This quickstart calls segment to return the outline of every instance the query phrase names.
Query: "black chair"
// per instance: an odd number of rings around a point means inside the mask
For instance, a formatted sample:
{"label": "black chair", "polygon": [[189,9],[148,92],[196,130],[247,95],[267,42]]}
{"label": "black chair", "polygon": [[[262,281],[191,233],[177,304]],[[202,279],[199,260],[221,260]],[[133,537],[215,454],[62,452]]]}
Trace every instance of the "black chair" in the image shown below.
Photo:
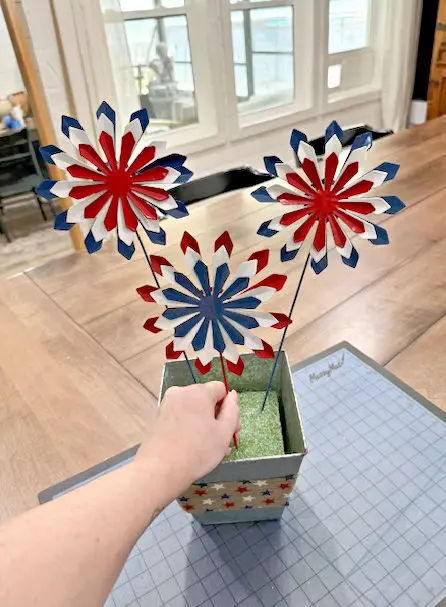
{"label": "black chair", "polygon": [[176,199],[180,200],[186,205],[192,204],[224,193],[240,189],[254,186],[272,179],[271,175],[257,171],[250,167],[240,167],[194,180],[171,189],[170,192]]}
{"label": "black chair", "polygon": [[[374,141],[387,136],[393,134],[393,130],[378,130],[366,124],[351,127],[344,130],[344,135],[342,143],[343,147],[349,147],[357,136],[367,133],[371,133],[373,141]],[[309,141],[309,143],[315,150],[317,156],[323,156],[325,149],[325,137],[323,136]]]}
{"label": "black chair", "polygon": [[[41,183],[43,176],[37,158],[34,145],[26,128],[20,131],[0,136],[0,234],[4,234],[9,243],[11,239],[4,218],[7,208],[22,205],[29,201],[19,197],[28,194],[32,195],[31,201],[38,204],[43,220],[47,220],[42,201],[36,194],[36,187]],[[54,215],[54,208],[50,204],[50,209]]]}
{"label": "black chair", "polygon": [[[181,201],[186,205],[192,204],[227,192],[248,187],[253,187],[272,179],[272,176],[267,173],[260,172],[250,167],[241,167],[224,172],[218,173],[177,186],[170,191],[173,196]],[[374,141],[393,133],[393,131],[385,130],[377,130],[365,124],[348,128],[344,130],[343,147],[347,147],[351,145],[356,137],[367,132],[371,133]],[[308,142],[315,148],[316,156],[323,156],[325,149],[325,137],[319,137]],[[300,164],[296,156],[296,163],[299,167]]]}

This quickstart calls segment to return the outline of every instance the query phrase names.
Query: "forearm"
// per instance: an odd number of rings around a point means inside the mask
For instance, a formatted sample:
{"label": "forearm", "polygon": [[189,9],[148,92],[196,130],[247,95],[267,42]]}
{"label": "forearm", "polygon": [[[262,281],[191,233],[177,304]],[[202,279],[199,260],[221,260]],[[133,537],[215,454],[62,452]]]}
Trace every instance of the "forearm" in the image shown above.
{"label": "forearm", "polygon": [[138,460],[91,483],[55,501],[33,510],[0,528],[0,604],[4,607],[14,607],[18,605],[68,607],[72,606],[95,607],[102,605],[134,544],[156,513],[175,497],[164,488],[168,485],[166,478],[169,472],[161,462],[154,459],[152,463]]}

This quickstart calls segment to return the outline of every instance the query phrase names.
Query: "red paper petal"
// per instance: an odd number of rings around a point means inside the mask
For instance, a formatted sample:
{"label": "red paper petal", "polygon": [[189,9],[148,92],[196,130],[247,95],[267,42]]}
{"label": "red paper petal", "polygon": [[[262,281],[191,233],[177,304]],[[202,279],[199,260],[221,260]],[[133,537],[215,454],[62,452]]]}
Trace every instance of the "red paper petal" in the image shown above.
{"label": "red paper petal", "polygon": [[359,165],[358,162],[353,162],[345,168],[343,170],[338,178],[337,182],[333,188],[333,193],[337,193],[357,174],[359,169]]}
{"label": "red paper petal", "polygon": [[156,301],[152,298],[151,293],[156,290],[157,290],[157,287],[148,285],[144,285],[136,289],[136,291],[144,301],[152,303]]}
{"label": "red paper petal", "polygon": [[235,364],[230,361],[226,359],[226,363],[227,365],[228,371],[238,376],[241,376],[244,370],[244,363],[241,357],[239,357],[239,358],[236,364]]}
{"label": "red paper petal", "polygon": [[184,232],[180,245],[182,251],[184,255],[188,247],[192,249],[199,254],[200,254],[200,249],[198,243],[195,238],[192,237],[188,232]]}
{"label": "red paper petal", "polygon": [[256,260],[257,262],[257,272],[255,273],[258,273],[265,268],[268,263],[269,257],[269,251],[270,250],[267,249],[256,252],[254,252],[248,259],[248,261],[252,260]]}
{"label": "red paper petal", "polygon": [[338,218],[342,219],[349,228],[354,232],[358,234],[363,234],[365,230],[363,222],[355,217],[349,215],[338,209],[335,214]]}
{"label": "red paper petal", "polygon": [[110,169],[101,158],[94,148],[88,144],[80,144],[78,148],[80,156],[93,164],[102,171],[106,174],[110,174]]}
{"label": "red paper petal", "polygon": [[262,339],[263,350],[253,350],[254,354],[258,357],[262,359],[273,359],[275,356],[272,346],[263,340]]}
{"label": "red paper petal", "polygon": [[131,178],[132,183],[139,183],[161,181],[168,175],[168,169],[164,167],[157,166],[145,169],[133,176]]}
{"label": "red paper petal", "polygon": [[66,170],[72,177],[80,179],[86,179],[91,180],[97,182],[105,182],[105,175],[91,169],[78,165],[72,165],[68,167],[67,166]]}
{"label": "red paper petal", "polygon": [[156,201],[163,201],[168,200],[169,196],[168,192],[160,188],[150,186],[142,185],[135,185],[133,182],[132,189],[137,192],[146,196]]}
{"label": "red paper petal", "polygon": [[128,191],[128,197],[131,201],[146,218],[153,220],[157,220],[158,217],[155,208],[151,206],[149,202],[146,201],[132,191]]}
{"label": "red paper petal", "polygon": [[322,189],[322,184],[318,172],[317,168],[314,162],[306,157],[302,164],[302,168],[314,187],[317,189]]}
{"label": "red paper petal", "polygon": [[133,151],[135,144],[135,138],[132,132],[128,132],[122,136],[121,140],[120,163],[120,167],[125,168],[129,160]]}
{"label": "red paper petal", "polygon": [[84,215],[85,219],[94,219],[111,197],[110,191],[107,191],[102,194],[95,200],[86,207],[84,211]]}
{"label": "red paper petal", "polygon": [[165,351],[167,360],[175,360],[179,358],[183,353],[183,351],[175,351],[173,341],[168,344],[167,345]]}
{"label": "red paper petal", "polygon": [[315,234],[313,240],[313,246],[316,251],[320,252],[326,248],[326,223],[325,219],[320,219],[318,222]]}
{"label": "red paper petal", "polygon": [[212,367],[212,361],[210,362],[206,365],[202,364],[198,357],[195,361],[195,366],[198,371],[203,375],[207,374],[211,369]]}
{"label": "red paper petal", "polygon": [[293,239],[295,243],[299,243],[303,242],[316,221],[318,217],[316,213],[312,213],[304,223],[294,232]]}
{"label": "red paper petal", "polygon": [[107,231],[111,231],[116,228],[117,224],[117,217],[119,197],[114,195],[107,212],[104,221],[104,225]]}
{"label": "red paper petal", "polygon": [[128,202],[127,198],[121,198],[121,207],[123,212],[125,223],[128,229],[135,232],[138,226],[138,219],[135,213]]}
{"label": "red paper petal", "polygon": [[272,328],[278,329],[282,329],[288,326],[292,323],[292,321],[289,317],[282,313],[271,313],[271,315],[275,317],[278,322],[276,324],[272,325]]}
{"label": "red paper petal", "polygon": [[168,260],[163,257],[155,255],[151,255],[150,258],[151,262],[154,272],[161,275],[162,274],[161,267],[164,266],[170,266],[172,265]]}
{"label": "red paper petal", "polygon": [[107,186],[103,183],[99,183],[101,184],[96,184],[77,186],[72,187],[69,194],[70,198],[79,199],[85,198],[94,194],[104,192]]}
{"label": "red paper petal", "polygon": [[299,175],[296,173],[286,173],[286,179],[290,185],[303,192],[308,195],[313,196],[315,192],[311,186]]}
{"label": "red paper petal", "polygon": [[359,214],[366,215],[375,213],[375,207],[373,204],[364,202],[351,202],[348,200],[344,201],[339,201],[338,206],[342,209],[346,211],[352,211]]}
{"label": "red paper petal", "polygon": [[155,326],[155,324],[159,317],[153,317],[147,319],[143,326],[144,328],[145,329],[153,333],[158,333],[162,330],[161,329]]}
{"label": "red paper petal", "polygon": [[114,143],[112,136],[108,133],[104,131],[102,131],[99,137],[99,142],[103,150],[111,168],[113,171],[117,170],[117,165],[115,152]]}
{"label": "red paper petal", "polygon": [[285,284],[287,279],[287,275],[272,274],[261,281],[252,286],[248,288],[245,292],[248,292],[253,289],[264,286],[268,287],[272,287],[278,291],[282,289]]}
{"label": "red paper petal", "polygon": [[331,215],[328,217],[334,242],[337,247],[344,248],[347,239],[337,220],[334,216]]}
{"label": "red paper petal", "polygon": [[325,189],[330,190],[332,186],[338,165],[339,161],[337,154],[332,153],[327,156],[325,163]]}
{"label": "red paper petal", "polygon": [[282,216],[280,220],[280,224],[285,226],[289,226],[296,222],[302,218],[312,213],[311,207],[307,206],[305,208],[296,210],[286,213]]}
{"label": "red paper petal", "polygon": [[[155,154],[156,150],[155,146],[146,146],[138,155],[133,162],[128,168],[129,173],[133,173],[141,169],[151,162],[155,158]],[[166,172],[163,177],[167,174],[167,169]]]}
{"label": "red paper petal", "polygon": [[373,188],[374,184],[373,182],[364,179],[360,181],[349,187],[340,194],[338,195],[343,199],[361,195],[368,192]]}
{"label": "red paper petal", "polygon": [[277,201],[284,205],[295,205],[308,204],[314,199],[314,191],[311,198],[306,197],[297,195],[290,193],[285,193],[281,194],[277,197]]}
{"label": "red paper petal", "polygon": [[220,235],[216,240],[215,242],[214,251],[216,251],[222,246],[224,246],[227,251],[229,256],[231,256],[233,248],[233,244],[232,240],[228,231],[226,231]]}

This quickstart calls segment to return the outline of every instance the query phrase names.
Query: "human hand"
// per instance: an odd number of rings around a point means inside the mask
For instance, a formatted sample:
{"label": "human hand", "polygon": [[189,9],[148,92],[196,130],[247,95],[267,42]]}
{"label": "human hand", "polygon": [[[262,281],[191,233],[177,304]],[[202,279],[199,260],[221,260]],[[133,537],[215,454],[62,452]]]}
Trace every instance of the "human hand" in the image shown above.
{"label": "human hand", "polygon": [[[231,450],[229,446],[233,435],[240,431],[240,415],[237,392],[233,391],[226,396],[226,391],[223,383],[216,381],[203,384],[196,384],[184,387],[174,387],[167,390],[149,438],[139,449],[135,461],[153,463],[155,458],[163,469],[167,483],[175,493],[172,498],[176,497],[181,493],[193,482],[212,471]],[[222,401],[221,407],[216,405]]]}

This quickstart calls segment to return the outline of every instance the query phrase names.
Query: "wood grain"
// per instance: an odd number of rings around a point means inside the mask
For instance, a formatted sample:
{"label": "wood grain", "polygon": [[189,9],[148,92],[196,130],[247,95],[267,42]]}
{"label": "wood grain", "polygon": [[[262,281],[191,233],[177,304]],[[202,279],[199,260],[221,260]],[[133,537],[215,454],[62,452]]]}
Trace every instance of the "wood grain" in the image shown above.
{"label": "wood grain", "polygon": [[[141,438],[154,413],[155,400],[87,334],[77,326],[27,277],[23,275],[1,285],[0,296],[0,360],[1,380],[0,448],[2,465],[0,469],[0,486],[4,492],[10,487],[9,475],[13,472],[16,483],[24,479],[21,502],[25,508],[36,502],[37,492],[52,483],[92,465],[138,442]],[[1,516],[9,514],[9,506],[3,510],[2,504],[9,504],[8,500],[2,500],[0,507]]]}
{"label": "wood grain", "polygon": [[[370,243],[359,238],[353,239],[360,255],[360,261],[357,271],[353,271],[340,262],[339,256],[334,250],[329,256],[329,269],[317,277],[313,272],[309,272],[305,280],[305,287],[289,334],[315,319],[319,315],[356,293],[373,280],[381,278],[396,264],[400,263],[433,242],[443,237],[446,217],[445,193],[441,192],[428,199],[425,205],[413,205],[408,209],[395,217],[383,216],[381,221],[389,231],[391,243],[388,247],[373,247]],[[87,331],[93,335],[104,348],[120,361],[126,360],[164,340],[164,333],[152,334],[141,328],[148,317],[156,316],[162,311],[158,306],[146,303],[134,296],[134,301],[95,319],[85,325]],[[273,311],[288,311],[303,262],[304,251],[295,262],[281,264],[277,252],[270,256],[277,272],[287,274],[289,278],[284,289],[267,304],[266,309]],[[234,256],[234,265],[246,258],[256,247],[252,246]],[[274,239],[275,247],[280,248],[283,238]],[[413,225],[418,225],[416,241],[413,238]],[[428,217],[436,217],[436,222],[426,221]],[[318,305],[314,306],[316,300]]]}
{"label": "wood grain", "polygon": [[[137,442],[152,418],[159,387],[165,347],[172,337],[164,333],[153,335],[141,329],[145,318],[159,314],[160,307],[140,301],[134,289],[153,280],[139,250],[131,263],[120,258],[112,241],[97,256],[75,255],[55,261],[0,286],[0,457],[8,464],[0,469],[0,519],[35,504],[35,494],[41,489]],[[402,164],[397,179],[381,188],[382,193],[400,195],[408,209],[394,216],[381,215],[378,222],[388,231],[391,244],[381,248],[359,238],[354,238],[360,257],[357,269],[346,268],[329,242],[329,268],[319,276],[308,272],[285,347],[293,364],[345,339],[389,368],[434,402],[445,407],[446,395],[442,380],[445,362],[446,275],[443,268],[446,251],[446,117],[379,141],[370,154],[369,168],[388,160]],[[258,204],[247,190],[224,195],[190,208],[190,216],[181,221],[170,219],[164,223],[169,244],[159,253],[185,268],[178,244],[185,229],[197,236],[205,257],[212,252],[214,238],[228,228],[235,242],[232,263],[241,262],[255,249],[272,248],[268,271],[288,274],[287,286],[268,304],[267,309],[288,312],[297,277],[306,255],[304,250],[293,263],[280,264],[279,249],[287,233],[268,240],[255,235],[259,223],[280,213],[279,206]],[[280,332],[264,330],[261,335],[276,346],[280,340]],[[148,244],[151,254],[157,250]]]}
{"label": "wood grain", "polygon": [[445,355],[446,333],[446,316],[443,316],[438,322],[433,325],[417,339],[388,363],[387,368],[437,406],[446,411],[446,391],[445,372],[446,366]]}
{"label": "wood grain", "polygon": [[[358,271],[349,281],[349,270],[340,266],[332,273],[333,278],[327,279],[324,290],[309,276],[285,342],[285,348],[293,364],[300,361],[342,341],[348,341],[384,366],[446,313],[446,275],[442,269],[441,260],[446,253],[446,240],[434,241],[423,250],[416,252],[392,268],[375,265],[376,271],[370,279],[365,272],[362,282]],[[153,394],[157,394],[164,355],[164,349],[169,340],[165,339],[123,363],[125,367],[147,387]],[[280,335],[272,331],[266,336],[266,331],[262,335],[277,347]],[[373,252],[364,248],[364,254]],[[323,275],[329,277],[330,272]]]}

